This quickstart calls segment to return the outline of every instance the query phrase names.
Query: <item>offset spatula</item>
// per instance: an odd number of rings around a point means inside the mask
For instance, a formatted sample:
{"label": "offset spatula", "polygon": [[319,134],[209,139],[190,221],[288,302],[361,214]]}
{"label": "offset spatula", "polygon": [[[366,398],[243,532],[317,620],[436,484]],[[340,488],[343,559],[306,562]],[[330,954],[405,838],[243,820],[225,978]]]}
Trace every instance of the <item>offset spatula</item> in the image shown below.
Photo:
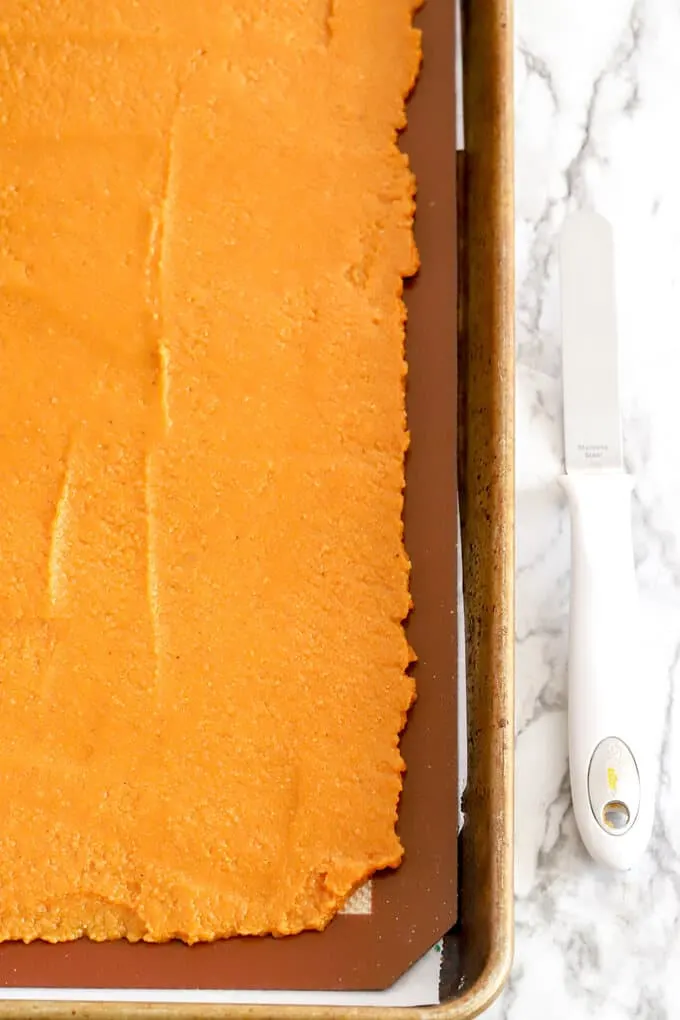
{"label": "offset spatula", "polygon": [[566,485],[571,512],[572,553],[569,664],[569,745],[571,786],[575,816],[585,846],[596,860],[618,869],[629,869],[645,849],[651,833],[655,796],[651,757],[649,713],[645,711],[645,666],[641,653],[641,630],[631,532],[631,478],[623,469],[614,281],[612,228],[604,218],[588,211],[570,215],[562,231],[560,248]]}

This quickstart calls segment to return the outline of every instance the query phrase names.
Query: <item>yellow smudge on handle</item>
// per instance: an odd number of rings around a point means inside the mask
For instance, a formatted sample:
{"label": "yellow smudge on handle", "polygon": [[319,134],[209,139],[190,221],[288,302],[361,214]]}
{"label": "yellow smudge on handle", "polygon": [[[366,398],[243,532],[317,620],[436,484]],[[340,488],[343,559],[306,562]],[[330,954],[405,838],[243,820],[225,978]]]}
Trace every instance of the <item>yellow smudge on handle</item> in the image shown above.
{"label": "yellow smudge on handle", "polygon": [[618,782],[618,778],[616,770],[610,766],[607,770],[607,780],[609,789],[613,792],[615,792],[617,787]]}

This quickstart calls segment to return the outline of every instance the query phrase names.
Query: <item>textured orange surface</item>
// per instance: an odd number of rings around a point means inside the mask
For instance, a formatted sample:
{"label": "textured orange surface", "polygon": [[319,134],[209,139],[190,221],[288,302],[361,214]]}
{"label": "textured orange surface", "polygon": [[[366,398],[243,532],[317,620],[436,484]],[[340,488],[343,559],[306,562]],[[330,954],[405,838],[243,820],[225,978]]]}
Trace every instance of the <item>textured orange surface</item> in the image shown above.
{"label": "textured orange surface", "polygon": [[412,179],[395,141],[420,55],[410,0],[3,0],[0,12],[0,719],[0,938],[206,940],[238,933],[288,933],[325,926],[351,890],[374,870],[399,864],[402,851],[394,829],[402,768],[397,739],[413,694],[402,622],[410,606],[401,519],[405,444],[402,277],[414,271]]}

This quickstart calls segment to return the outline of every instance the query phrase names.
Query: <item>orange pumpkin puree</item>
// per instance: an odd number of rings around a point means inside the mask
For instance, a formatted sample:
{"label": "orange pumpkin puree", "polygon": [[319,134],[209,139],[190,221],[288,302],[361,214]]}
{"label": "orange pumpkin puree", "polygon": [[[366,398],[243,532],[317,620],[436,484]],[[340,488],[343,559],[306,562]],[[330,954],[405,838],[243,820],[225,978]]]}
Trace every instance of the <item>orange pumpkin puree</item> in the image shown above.
{"label": "orange pumpkin puree", "polygon": [[417,268],[412,234],[413,180],[396,141],[420,54],[409,0],[5,0],[0,9],[0,374],[0,939],[198,940],[324,927],[356,886],[377,869],[397,866],[403,853],[394,828],[403,766],[397,743],[413,694],[402,622],[410,606],[401,521],[405,432],[402,279]]}

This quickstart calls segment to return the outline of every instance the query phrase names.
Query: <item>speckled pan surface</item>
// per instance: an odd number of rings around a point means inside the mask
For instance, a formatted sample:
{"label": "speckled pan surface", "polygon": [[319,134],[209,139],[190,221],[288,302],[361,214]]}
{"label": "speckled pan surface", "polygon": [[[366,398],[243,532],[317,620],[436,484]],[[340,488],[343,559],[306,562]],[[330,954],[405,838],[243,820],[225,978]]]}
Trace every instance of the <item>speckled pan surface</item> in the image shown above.
{"label": "speckled pan surface", "polygon": [[[369,1018],[443,1017],[468,1018],[478,1015],[499,990],[510,965],[512,934],[512,739],[513,519],[512,434],[513,393],[512,88],[509,0],[470,1],[464,14],[466,153],[459,163],[459,237],[460,243],[458,460],[467,626],[469,766],[460,869],[460,919],[456,934],[447,940],[441,1006],[423,1009],[375,1010],[355,1009],[178,1005],[134,1006],[129,1004],[7,1003],[0,1015],[23,1017],[183,1017],[283,1017],[331,1018],[338,1015]],[[71,976],[60,984],[74,985]]]}
{"label": "speckled pan surface", "polygon": [[478,1016],[499,993],[510,971],[513,945],[514,559],[514,262],[512,0],[464,0],[463,15],[465,153],[458,156],[459,306],[459,433],[458,454],[466,633],[468,734],[468,779],[463,805],[465,823],[461,839],[459,919],[455,934],[447,940],[441,987],[442,1005],[419,1014],[461,1020]]}

